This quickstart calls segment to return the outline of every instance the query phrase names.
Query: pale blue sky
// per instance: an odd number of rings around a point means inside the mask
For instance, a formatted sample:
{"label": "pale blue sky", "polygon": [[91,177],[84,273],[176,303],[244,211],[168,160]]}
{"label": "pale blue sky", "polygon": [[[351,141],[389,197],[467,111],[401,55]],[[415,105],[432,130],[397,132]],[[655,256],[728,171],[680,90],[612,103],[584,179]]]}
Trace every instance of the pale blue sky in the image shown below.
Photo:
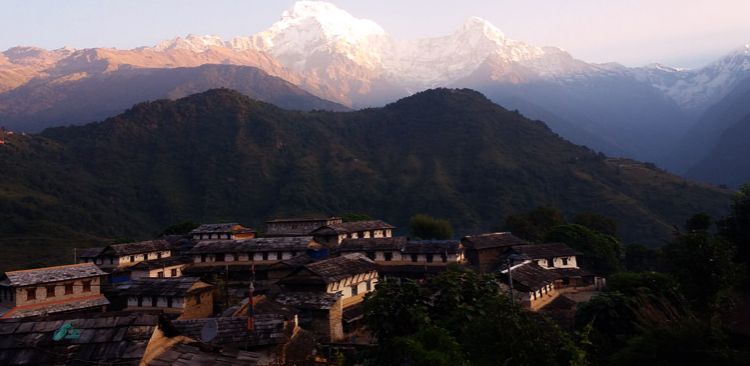
{"label": "pale blue sky", "polygon": [[[570,51],[575,57],[592,62],[616,61],[631,66],[657,62],[680,67],[698,67],[732,50],[750,42],[750,0],[494,0],[490,1],[406,0],[332,0],[334,4],[358,17],[372,19],[394,36],[404,38],[444,35],[459,27],[468,16],[478,16],[489,20],[509,37],[538,45],[555,45]],[[288,0],[180,0],[3,0],[0,6],[0,51],[16,45],[30,45],[48,48],[58,48],[64,46],[133,48],[188,34],[215,34],[227,38],[251,34],[269,27],[294,1]]]}

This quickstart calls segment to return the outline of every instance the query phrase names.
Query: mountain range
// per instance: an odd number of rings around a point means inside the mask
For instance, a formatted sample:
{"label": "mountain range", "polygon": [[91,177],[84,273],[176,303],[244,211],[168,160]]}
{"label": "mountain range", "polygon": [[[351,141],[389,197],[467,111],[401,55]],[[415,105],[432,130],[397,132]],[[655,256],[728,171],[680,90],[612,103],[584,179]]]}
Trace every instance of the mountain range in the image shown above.
{"label": "mountain range", "polygon": [[[542,47],[511,39],[483,18],[471,17],[455,32],[444,36],[413,40],[398,40],[373,21],[358,18],[327,2],[300,1],[284,12],[279,20],[262,32],[226,40],[216,36],[189,35],[130,50],[105,48],[45,50],[31,47],[14,47],[0,54],[0,124],[16,131],[37,132],[47,127],[90,122],[118,113],[139,101],[178,97],[214,87],[230,87],[241,91],[262,89],[241,85],[251,82],[244,80],[231,81],[232,69],[212,73],[225,75],[208,81],[205,69],[170,73],[164,86],[158,89],[146,74],[160,72],[156,69],[194,68],[207,64],[248,66],[282,79],[315,96],[338,104],[315,103],[285,104],[285,108],[302,109],[319,108],[336,110],[380,106],[427,88],[444,87],[477,89],[494,101],[536,119],[543,119],[552,129],[569,140],[615,156],[622,156],[653,162],[676,173],[684,173],[707,156],[730,123],[714,123],[713,109],[736,91],[750,75],[750,46],[743,46],[701,69],[685,70],[657,64],[631,68],[614,63],[600,64],[586,62],[557,47]],[[247,94],[254,98],[275,102],[258,93]],[[76,94],[99,96],[101,99],[77,98]],[[702,131],[710,130],[711,139],[702,140]]]}
{"label": "mountain range", "polygon": [[465,89],[439,89],[422,92],[383,107],[351,112],[288,111],[227,89],[217,89],[175,100],[163,100],[137,104],[119,116],[83,126],[50,128],[37,135],[8,134],[0,148],[0,249],[4,252],[0,266],[30,265],[35,261],[53,263],[74,246],[84,246],[114,238],[138,239],[151,237],[167,226],[186,221],[202,222],[237,221],[257,227],[272,217],[357,212],[380,218],[404,228],[413,214],[424,213],[449,219],[459,234],[503,229],[505,216],[545,204],[561,208],[567,216],[592,210],[616,219],[620,224],[620,235],[627,241],[655,244],[671,236],[673,224],[679,224],[695,212],[722,213],[729,202],[729,191],[689,182],[644,163],[623,159],[613,159],[562,139],[542,123],[496,105],[476,91]]}

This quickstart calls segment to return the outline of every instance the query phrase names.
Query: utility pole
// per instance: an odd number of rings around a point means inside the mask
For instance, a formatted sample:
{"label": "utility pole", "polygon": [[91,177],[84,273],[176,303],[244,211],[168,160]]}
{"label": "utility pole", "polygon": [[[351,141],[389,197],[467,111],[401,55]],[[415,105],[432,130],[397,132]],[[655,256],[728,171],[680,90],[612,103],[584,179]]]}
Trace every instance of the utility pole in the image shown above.
{"label": "utility pole", "polygon": [[512,275],[512,260],[509,256],[508,261],[508,274],[509,282],[510,294],[510,298],[511,304],[514,304],[513,284]]}

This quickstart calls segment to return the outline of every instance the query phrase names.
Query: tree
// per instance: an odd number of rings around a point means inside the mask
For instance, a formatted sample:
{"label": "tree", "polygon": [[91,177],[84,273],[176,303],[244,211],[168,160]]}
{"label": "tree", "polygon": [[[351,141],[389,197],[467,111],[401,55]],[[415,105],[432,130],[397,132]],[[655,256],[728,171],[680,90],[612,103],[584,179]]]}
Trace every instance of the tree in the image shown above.
{"label": "tree", "polygon": [[661,250],[647,247],[641,244],[629,244],[625,246],[625,268],[629,271],[633,272],[656,271],[661,268]]}
{"label": "tree", "polygon": [[536,208],[529,212],[513,215],[506,216],[506,225],[507,229],[517,236],[530,241],[539,242],[543,240],[549,230],[556,226],[561,225],[566,223],[564,216],[559,210],[549,205],[545,205]]}
{"label": "tree", "polygon": [[589,212],[576,215],[573,220],[573,223],[584,226],[592,230],[611,236],[617,236],[617,223],[615,220],[593,212]]}
{"label": "tree", "polygon": [[411,234],[415,237],[421,239],[441,239],[439,240],[450,239],[453,235],[453,229],[449,221],[443,219],[439,219],[423,214],[416,214],[410,220],[410,224]]}
{"label": "tree", "polygon": [[718,221],[718,230],[720,235],[726,239],[734,243],[737,249],[737,258],[750,269],[750,184],[746,184],[734,195],[729,216],[723,219]]}
{"label": "tree", "polygon": [[704,232],[708,231],[712,225],[713,220],[709,214],[703,213],[699,213],[692,216],[686,223],[686,228],[689,233]]}
{"label": "tree", "polygon": [[581,261],[587,268],[597,274],[607,275],[621,270],[620,258],[622,251],[620,242],[614,237],[594,231],[583,226],[575,224],[557,226],[550,230],[544,239],[548,242],[562,242],[583,253]]}
{"label": "tree", "polygon": [[350,222],[363,221],[372,220],[372,217],[367,214],[363,213],[356,213],[348,212],[350,213],[346,213],[341,216],[344,223],[345,222]]}
{"label": "tree", "polygon": [[372,365],[470,365],[487,366],[508,363],[523,365],[581,365],[585,363],[585,357],[575,340],[552,323],[521,310],[517,304],[512,304],[500,289],[498,280],[493,275],[481,275],[471,271],[451,269],[423,283],[407,280],[387,280],[379,283],[376,291],[365,299],[365,322],[378,340],[378,347],[369,358]]}

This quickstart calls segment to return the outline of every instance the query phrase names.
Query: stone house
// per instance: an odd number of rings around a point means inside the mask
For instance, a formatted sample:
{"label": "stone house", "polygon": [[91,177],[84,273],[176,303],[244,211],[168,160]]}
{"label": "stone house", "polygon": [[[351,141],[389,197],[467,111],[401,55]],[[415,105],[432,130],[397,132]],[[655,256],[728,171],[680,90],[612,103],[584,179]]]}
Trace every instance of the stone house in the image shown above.
{"label": "stone house", "polygon": [[530,243],[513,235],[509,232],[496,232],[476,235],[466,236],[461,239],[464,249],[464,254],[468,265],[483,273],[493,272],[499,268],[505,266],[503,254],[511,247]]}
{"label": "stone house", "polygon": [[343,324],[343,313],[344,311],[341,293],[314,292],[306,291],[280,292],[274,299],[274,301],[286,306],[293,307],[299,311],[298,318],[300,326],[312,332],[320,339],[327,342],[336,342],[344,340],[345,336]]}
{"label": "stone house", "polygon": [[344,221],[339,217],[329,217],[327,218],[297,218],[277,219],[271,220],[266,222],[266,228],[265,237],[271,237],[298,236],[308,236],[313,231],[323,226],[340,224]]}
{"label": "stone house", "polygon": [[294,257],[299,254],[305,253],[308,249],[317,247],[311,236],[303,236],[299,237],[288,237],[258,238],[238,240],[207,241],[196,244],[188,253],[193,259],[193,266],[213,266],[231,264],[269,264]]}
{"label": "stone house", "polygon": [[137,311],[158,310],[181,319],[200,318],[208,317],[213,314],[213,294],[214,286],[203,282],[194,277],[178,277],[174,278],[143,278],[116,285],[113,293],[124,301],[125,311]]}
{"label": "stone house", "polygon": [[143,261],[159,259],[171,256],[172,248],[171,244],[165,240],[153,240],[148,241],[118,244],[113,244],[104,248],[96,258],[94,263],[104,270],[109,271],[119,268],[129,267]]}
{"label": "stone house", "polygon": [[334,248],[340,245],[344,239],[371,238],[392,237],[392,232],[395,227],[380,220],[366,220],[368,221],[345,222],[323,226],[309,233],[315,238],[315,241],[330,248]]}
{"label": "stone house", "polygon": [[256,231],[251,228],[245,227],[237,223],[220,223],[218,224],[203,224],[189,233],[190,237],[195,241],[212,240],[237,240],[254,238],[256,235]]}
{"label": "stone house", "polygon": [[6,272],[0,280],[0,318],[12,318],[68,312],[91,312],[102,311],[109,302],[101,293],[101,286],[106,273],[102,271],[95,265],[91,263],[79,264]]}
{"label": "stone house", "polygon": [[[522,306],[530,310],[535,311],[543,307],[551,302],[560,294],[555,284],[562,276],[558,273],[543,268],[535,261],[528,260],[515,265],[510,268],[513,285],[515,300],[519,302]],[[500,272],[501,279],[507,284],[509,280],[508,273],[508,268]]]}
{"label": "stone house", "polygon": [[531,244],[515,246],[509,249],[506,255],[515,254],[525,259],[536,262],[539,266],[547,270],[551,270],[561,277],[555,282],[556,289],[561,290],[566,288],[571,289],[592,286],[598,277],[583,269],[579,268],[579,262],[578,258],[582,254],[563,243],[545,243],[543,244]]}
{"label": "stone house", "polygon": [[130,279],[149,278],[159,278],[180,277],[183,275],[182,270],[189,264],[193,262],[193,258],[186,256],[170,256],[157,259],[139,262],[134,265],[126,268],[130,273]]}

